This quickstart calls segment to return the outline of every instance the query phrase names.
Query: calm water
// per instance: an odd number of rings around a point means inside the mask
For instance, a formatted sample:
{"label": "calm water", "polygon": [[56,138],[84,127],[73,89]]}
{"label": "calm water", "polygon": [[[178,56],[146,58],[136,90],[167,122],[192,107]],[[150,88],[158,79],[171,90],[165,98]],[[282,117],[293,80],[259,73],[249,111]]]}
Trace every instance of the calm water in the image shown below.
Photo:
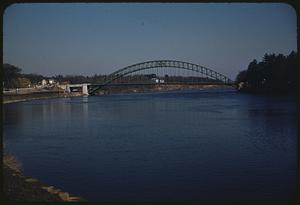
{"label": "calm water", "polygon": [[21,161],[24,174],[37,178],[44,182],[87,199],[104,201],[119,200],[161,201],[168,200],[216,200],[239,199],[245,200],[254,199],[288,199],[295,193],[296,173],[297,130],[296,123],[296,104],[294,98],[265,97],[237,93],[233,90],[202,90],[198,91],[180,91],[164,93],[124,94],[106,96],[51,99],[31,101],[4,105],[4,138],[5,150],[13,154]]}

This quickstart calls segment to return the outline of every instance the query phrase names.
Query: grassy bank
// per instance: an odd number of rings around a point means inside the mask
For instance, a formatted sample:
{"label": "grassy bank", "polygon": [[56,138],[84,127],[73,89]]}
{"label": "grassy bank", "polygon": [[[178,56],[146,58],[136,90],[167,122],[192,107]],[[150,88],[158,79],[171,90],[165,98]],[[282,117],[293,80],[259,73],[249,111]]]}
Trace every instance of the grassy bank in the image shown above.
{"label": "grassy bank", "polygon": [[3,158],[3,186],[4,196],[6,201],[56,201],[61,202],[80,201],[84,201],[82,198],[72,195],[59,189],[54,187],[55,186],[50,186],[36,179],[29,177],[23,175],[21,171],[21,166],[19,162],[13,156],[5,154]]}

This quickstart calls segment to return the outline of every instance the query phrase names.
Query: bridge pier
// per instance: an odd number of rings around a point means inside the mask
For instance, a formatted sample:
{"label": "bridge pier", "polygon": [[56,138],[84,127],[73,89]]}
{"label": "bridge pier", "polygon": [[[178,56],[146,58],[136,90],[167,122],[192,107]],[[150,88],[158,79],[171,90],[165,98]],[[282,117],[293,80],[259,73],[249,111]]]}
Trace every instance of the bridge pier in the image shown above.
{"label": "bridge pier", "polygon": [[87,95],[88,96],[89,95],[88,88],[88,84],[83,84],[82,87],[82,91],[83,95]]}
{"label": "bridge pier", "polygon": [[71,92],[76,93],[74,92],[78,93],[82,93],[84,95],[88,96],[89,94],[88,90],[88,86],[90,85],[89,83],[86,83],[82,84],[68,84],[66,87],[66,91],[70,93],[73,93]]}

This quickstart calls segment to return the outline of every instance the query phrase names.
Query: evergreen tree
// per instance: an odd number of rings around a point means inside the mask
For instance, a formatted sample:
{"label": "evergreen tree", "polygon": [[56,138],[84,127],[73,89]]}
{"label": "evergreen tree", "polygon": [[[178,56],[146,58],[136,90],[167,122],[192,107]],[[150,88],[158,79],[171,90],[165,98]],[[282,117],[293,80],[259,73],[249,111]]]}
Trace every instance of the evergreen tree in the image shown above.
{"label": "evergreen tree", "polygon": [[287,56],[280,54],[277,55],[273,54],[265,54],[261,62],[257,63],[256,59],[249,63],[247,70],[244,70],[239,73],[236,78],[236,83],[244,82],[246,86],[243,90],[275,93],[279,92],[281,93],[288,92],[292,92],[296,90],[297,58],[297,53],[293,51]]}

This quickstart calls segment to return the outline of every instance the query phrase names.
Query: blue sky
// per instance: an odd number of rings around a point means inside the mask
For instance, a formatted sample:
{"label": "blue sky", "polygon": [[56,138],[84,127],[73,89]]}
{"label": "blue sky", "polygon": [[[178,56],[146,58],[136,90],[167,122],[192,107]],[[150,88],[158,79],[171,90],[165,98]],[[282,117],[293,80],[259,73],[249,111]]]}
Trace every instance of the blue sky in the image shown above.
{"label": "blue sky", "polygon": [[150,4],[142,3],[73,3],[53,4],[15,4],[7,8],[4,14],[3,25],[3,61],[20,67],[24,73],[37,73],[45,75],[68,74],[81,74],[85,75],[102,74],[107,74],[126,66],[140,62],[159,59],[170,59],[186,61],[208,67],[229,77],[234,79],[239,71],[247,68],[249,62],[254,59],[261,60],[264,53],[277,53],[288,54],[293,50],[297,51],[297,39],[296,14],[293,8],[287,4],[277,3],[186,3],[154,3]]}

